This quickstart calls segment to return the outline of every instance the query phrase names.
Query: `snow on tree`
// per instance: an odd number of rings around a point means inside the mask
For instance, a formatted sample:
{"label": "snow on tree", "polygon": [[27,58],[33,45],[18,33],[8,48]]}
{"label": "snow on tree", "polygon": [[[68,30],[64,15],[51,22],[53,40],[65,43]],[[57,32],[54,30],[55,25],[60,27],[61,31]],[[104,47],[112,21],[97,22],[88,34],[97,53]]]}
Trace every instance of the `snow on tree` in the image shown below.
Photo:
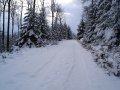
{"label": "snow on tree", "polygon": [[[85,26],[82,43],[86,48],[91,49],[95,56],[95,62],[108,71],[109,74],[114,74],[114,75],[119,77],[120,75],[120,68],[119,70],[120,64],[120,47],[119,49],[120,43],[120,8],[120,0],[92,0],[91,4],[90,5],[85,7],[83,15],[84,16],[83,18],[85,25]],[[78,34],[79,36],[79,33]]]}
{"label": "snow on tree", "polygon": [[46,17],[45,6],[44,8],[43,6],[42,11],[39,15],[38,19],[38,23],[39,25],[38,24],[41,34],[41,38],[44,39],[49,39],[50,37],[50,32],[48,24]]}
{"label": "snow on tree", "polygon": [[[24,22],[21,28],[21,32],[20,39],[18,40],[16,45],[19,45],[17,46],[22,47],[24,45],[31,47],[32,45],[36,45],[35,46],[38,44],[37,40],[38,42],[39,32],[37,29],[36,25],[37,21],[36,23],[37,19],[36,21],[37,17],[36,19],[37,13],[34,14],[34,11],[33,8],[29,8],[27,11],[26,16],[24,18]],[[34,15],[34,18],[33,16]]]}
{"label": "snow on tree", "polygon": [[61,41],[63,39],[67,39],[65,40],[69,39],[72,39],[74,37],[72,36],[73,34],[69,26],[65,23],[63,24],[64,23],[60,24],[54,24],[53,31],[53,36],[55,40]]}
{"label": "snow on tree", "polygon": [[[55,10],[56,12],[54,17],[54,21],[52,29],[52,36],[54,40],[58,40],[59,41],[63,39],[73,38],[72,37],[72,33],[69,26],[65,23],[64,18],[64,14],[63,10],[59,4],[55,4]],[[69,37],[68,38],[68,36],[69,36]]]}
{"label": "snow on tree", "polygon": [[67,38],[68,40],[73,39],[74,35],[73,32],[72,32],[70,27],[68,25],[67,30],[67,35],[68,33]]}
{"label": "snow on tree", "polygon": [[77,38],[79,39],[83,38],[84,33],[85,29],[85,24],[83,20],[83,18],[80,23],[80,25],[78,25],[78,31]]}

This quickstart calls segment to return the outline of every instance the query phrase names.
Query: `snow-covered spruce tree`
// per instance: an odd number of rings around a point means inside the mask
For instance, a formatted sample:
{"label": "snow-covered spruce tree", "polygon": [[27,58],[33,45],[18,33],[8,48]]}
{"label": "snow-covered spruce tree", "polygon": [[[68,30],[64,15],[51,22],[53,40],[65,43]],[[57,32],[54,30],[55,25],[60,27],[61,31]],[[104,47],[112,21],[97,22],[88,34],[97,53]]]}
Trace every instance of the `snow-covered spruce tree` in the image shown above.
{"label": "snow-covered spruce tree", "polygon": [[61,36],[61,25],[57,23],[55,23],[53,27],[52,34],[53,39],[56,41],[60,41],[62,39]]}
{"label": "snow-covered spruce tree", "polygon": [[52,29],[54,29],[53,33],[54,39],[59,41],[63,39],[72,39],[74,37],[72,36],[73,34],[70,28],[66,23],[62,24],[61,22],[61,24],[57,23],[59,24],[54,24],[54,28]]}
{"label": "snow-covered spruce tree", "polygon": [[[84,15],[85,28],[83,38],[83,43],[87,48],[92,49],[93,49],[96,56],[96,58],[95,60],[98,64],[109,72],[109,74],[112,73],[116,76],[120,77],[120,68],[119,70],[120,64],[120,30],[120,0],[96,0],[94,1],[96,2],[92,2],[89,6],[85,7],[84,13],[83,17]],[[97,47],[95,46],[99,46],[99,50],[97,50],[94,48],[91,47]]]}
{"label": "snow-covered spruce tree", "polygon": [[[98,8],[102,11],[98,11],[97,14],[98,15],[99,15],[97,22],[98,22],[98,23],[96,27],[96,32],[104,39],[101,39],[101,43],[103,43],[103,46],[107,46],[107,49],[103,47],[102,48],[104,52],[105,50],[104,55],[107,62],[104,67],[105,68],[106,68],[116,76],[120,77],[120,71],[119,66],[120,68],[120,17],[119,19],[120,15],[120,0],[105,0],[103,1],[98,1]],[[110,64],[112,65],[112,68],[109,68],[109,63]],[[109,57],[110,59],[111,57],[112,61],[108,59]],[[108,58],[106,58],[107,56]],[[108,65],[106,65],[107,63]],[[99,33],[98,32],[99,30]]]}
{"label": "snow-covered spruce tree", "polygon": [[69,26],[65,23],[64,22],[63,18],[64,20],[64,13],[60,5],[59,4],[55,4],[55,9],[56,13],[54,18],[54,22],[52,26],[52,35],[54,40],[58,40],[59,41],[63,39],[67,39],[68,37],[68,32],[70,35],[70,27],[67,27]]}
{"label": "snow-covered spruce tree", "polygon": [[93,4],[93,0],[91,4],[91,5],[87,7],[85,7],[83,17],[84,15],[83,20],[85,24],[85,28],[84,31],[85,29],[84,33],[84,37],[83,35],[84,39],[84,42],[90,44],[92,41],[93,43],[95,39],[94,38],[96,34],[94,31],[95,29],[97,16],[96,15],[97,11],[97,7],[95,1]]}
{"label": "snow-covered spruce tree", "polygon": [[119,31],[120,23],[119,25],[120,21],[119,19],[120,15],[120,4],[119,6],[120,1],[118,0],[96,0],[96,2],[92,5],[91,5],[88,7],[87,8],[85,12],[86,12],[86,16],[87,18],[85,20],[86,31],[85,40],[89,43],[93,43],[93,40],[95,45],[95,43],[98,44],[102,43],[104,44],[106,43],[108,45],[119,45],[120,41],[119,43],[119,39],[120,35],[119,37],[120,29]]}
{"label": "snow-covered spruce tree", "polygon": [[51,35],[50,33],[50,29],[48,25],[47,19],[46,18],[46,14],[42,12],[41,11],[38,17],[36,25],[36,29],[39,30],[39,37],[38,42],[39,46],[46,46],[44,45],[49,44],[50,39]]}
{"label": "snow-covered spruce tree", "polygon": [[42,12],[40,12],[38,20],[39,29],[41,33],[41,38],[44,39],[50,39],[50,31],[46,17],[46,15],[45,8],[43,8]]}
{"label": "snow-covered spruce tree", "polygon": [[[113,44],[111,43],[115,44],[113,45],[118,44],[119,40],[119,17],[118,19],[119,15],[119,9],[120,5],[119,4],[119,0],[111,1],[113,0],[91,0],[93,1],[89,6],[85,7],[84,11],[84,15],[82,15],[86,18],[84,18],[85,24],[85,28],[86,28],[85,30],[84,41],[86,41],[86,43],[90,43],[90,44],[92,43],[97,44],[101,43],[101,40],[103,44],[106,43]],[[109,42],[110,40],[114,40],[114,43]]]}
{"label": "snow-covered spruce tree", "polygon": [[113,45],[119,45],[120,43],[120,17],[119,19],[120,15],[120,1],[118,0],[113,0],[115,1],[111,0],[105,0],[103,1],[99,0],[98,3],[98,8],[101,9],[97,12],[98,18],[97,22],[99,23],[96,28],[97,29],[98,27],[99,32],[101,29],[101,32],[103,39],[102,41],[109,45],[115,46]]}
{"label": "snow-covered spruce tree", "polygon": [[54,13],[53,17],[52,21],[53,19],[52,24],[52,31],[51,29],[52,33],[52,36],[53,40],[57,41],[60,40],[61,40],[61,33],[62,23],[63,15],[63,11],[60,5],[56,4],[55,3],[55,7],[54,7],[56,14]]}
{"label": "snow-covered spruce tree", "polygon": [[38,41],[37,43],[39,36],[39,32],[36,24],[37,22],[37,16],[38,16],[36,12],[35,14],[33,8],[29,8],[27,11],[26,16],[24,18],[24,22],[21,28],[21,32],[20,39],[18,40],[16,45],[20,46],[18,47],[23,47],[21,46],[25,45],[29,47],[33,46],[31,45],[36,45],[34,46],[38,45]]}
{"label": "snow-covered spruce tree", "polygon": [[65,23],[64,23],[61,28],[61,38],[64,39],[72,39],[72,32],[69,26]]}
{"label": "snow-covered spruce tree", "polygon": [[61,31],[61,38],[63,39],[67,39],[68,35],[68,27],[66,23],[65,22],[62,26]]}
{"label": "snow-covered spruce tree", "polygon": [[46,46],[44,45],[49,44],[51,38],[51,34],[49,25],[48,24],[47,20],[46,16],[47,18],[46,11],[45,7],[46,9],[45,4],[45,0],[41,0],[41,8],[37,21],[38,21],[37,24],[38,28],[36,29],[39,29],[40,35],[38,43],[39,43],[39,46]]}
{"label": "snow-covered spruce tree", "polygon": [[83,18],[78,26],[78,31],[77,38],[79,39],[83,38],[84,33],[85,29],[85,24],[83,20]]}
{"label": "snow-covered spruce tree", "polygon": [[67,29],[67,33],[68,31],[67,35],[68,33],[67,38],[68,40],[73,39],[73,32],[72,32],[70,27],[68,25]]}
{"label": "snow-covered spruce tree", "polygon": [[61,22],[61,24],[56,21],[55,22],[52,29],[52,36],[55,41],[61,41],[62,39],[63,24]]}
{"label": "snow-covered spruce tree", "polygon": [[[65,22],[64,19],[64,14],[63,10],[59,4],[55,4],[55,2],[53,8],[56,9],[51,12],[55,15],[52,15],[52,30],[51,28],[52,39],[56,41],[61,41],[62,39],[66,39],[70,38],[71,40],[72,36],[72,33],[69,26],[65,23],[63,22]],[[55,10],[55,14],[54,12]],[[54,3],[54,0],[53,1]]]}

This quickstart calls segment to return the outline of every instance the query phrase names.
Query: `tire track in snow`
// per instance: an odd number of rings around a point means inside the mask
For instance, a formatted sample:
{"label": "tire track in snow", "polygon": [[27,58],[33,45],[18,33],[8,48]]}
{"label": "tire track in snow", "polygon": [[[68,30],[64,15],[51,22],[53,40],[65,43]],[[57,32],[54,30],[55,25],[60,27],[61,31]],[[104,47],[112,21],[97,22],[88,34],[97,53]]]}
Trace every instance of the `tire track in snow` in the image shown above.
{"label": "tire track in snow", "polygon": [[59,54],[62,54],[59,52],[58,54],[58,50],[57,49],[55,53],[50,59],[50,60],[41,66],[40,65],[39,69],[38,69],[33,73],[34,74],[29,77],[34,77],[38,75],[38,72],[39,74],[41,70],[42,70],[55,60],[56,57],[60,55]]}
{"label": "tire track in snow", "polygon": [[[85,57],[80,57],[82,68],[81,70],[84,70],[81,72],[84,72],[84,77],[85,77],[87,81],[84,82],[84,84],[87,84],[85,85],[89,87],[91,84],[93,82],[89,80],[91,79],[87,76],[89,75],[88,69],[88,65],[89,65],[87,61],[86,61]],[[78,43],[81,47],[81,44],[79,40],[77,40]],[[83,56],[85,55],[80,55]],[[93,78],[95,77],[90,77]],[[82,52],[81,54],[83,54]],[[87,53],[86,52],[86,54],[87,54]],[[82,60],[84,59],[85,60]],[[89,67],[89,69],[90,69],[90,68]]]}
{"label": "tire track in snow", "polygon": [[[38,77],[39,73],[45,68],[49,66],[47,65],[49,65],[55,61],[56,59],[54,58],[56,58],[65,50],[60,50],[62,51],[58,53],[58,49],[57,49],[48,62],[47,62],[40,67],[38,67],[40,68],[36,70],[33,74],[29,75],[29,80],[31,80],[27,82],[31,82],[32,79]],[[39,88],[45,86],[46,84],[50,84],[50,83],[55,81],[57,78],[53,78],[53,76],[51,80],[51,77],[49,81],[48,79],[47,82],[40,84],[41,83],[36,83],[40,85],[37,85],[41,87],[36,87],[36,89],[34,90],[39,90]],[[19,85],[22,86],[22,84]],[[54,75],[54,77],[55,77],[55,76]]]}
{"label": "tire track in snow", "polygon": [[[58,80],[59,76],[59,73],[60,71],[58,67],[58,71],[57,69],[54,73],[53,71],[54,74],[50,76],[46,77],[45,81],[44,79],[45,82],[43,83],[42,81],[42,85],[41,83],[38,88],[35,90],[37,90],[42,87],[52,84],[57,80]],[[52,64],[53,62],[54,61],[57,60],[58,56],[62,56],[61,55],[63,56],[64,50],[63,48],[61,51],[62,52],[56,53],[55,57],[53,57],[53,61],[49,63],[48,65]],[[47,70],[49,68],[47,65]],[[56,58],[56,59],[55,60],[55,58]],[[58,60],[59,60],[59,59],[58,58]]]}
{"label": "tire track in snow", "polygon": [[74,46],[72,46],[73,50],[72,49],[73,53],[72,51],[73,55],[72,53],[73,57],[72,55],[73,58],[72,65],[68,73],[67,79],[65,81],[63,85],[65,85],[64,88],[64,90],[68,90],[67,89],[69,85],[69,81],[71,77],[71,75],[75,67],[76,61],[76,55],[75,57],[76,53],[76,47],[74,50]]}

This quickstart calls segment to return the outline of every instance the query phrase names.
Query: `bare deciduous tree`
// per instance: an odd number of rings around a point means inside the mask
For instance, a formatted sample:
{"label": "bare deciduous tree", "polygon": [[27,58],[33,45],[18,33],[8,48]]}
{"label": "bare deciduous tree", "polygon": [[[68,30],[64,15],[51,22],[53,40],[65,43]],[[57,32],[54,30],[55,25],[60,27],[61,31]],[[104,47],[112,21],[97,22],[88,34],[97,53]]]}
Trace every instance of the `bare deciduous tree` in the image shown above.
{"label": "bare deciduous tree", "polygon": [[17,6],[17,2],[16,1],[12,1],[11,4],[11,12],[12,24],[12,37],[13,39],[14,29],[14,22],[16,10]]}
{"label": "bare deciduous tree", "polygon": [[55,0],[51,0],[51,6],[52,18],[52,28],[53,30],[54,23],[54,19],[55,7]]}
{"label": "bare deciduous tree", "polygon": [[28,10],[31,6],[32,8],[33,2],[32,0],[26,0],[28,6]]}
{"label": "bare deciduous tree", "polygon": [[4,50],[5,48],[4,42],[5,40],[5,13],[7,2],[9,0],[2,0],[3,10],[2,9],[3,15],[3,26],[2,30],[3,29],[2,35],[2,39],[3,43],[2,41]]}
{"label": "bare deciduous tree", "polygon": [[62,24],[63,14],[64,14],[62,9],[60,5],[58,4],[56,4],[56,14],[55,19],[55,23],[58,23],[59,20],[59,24]]}
{"label": "bare deciduous tree", "polygon": [[22,17],[23,13],[23,0],[19,0],[21,1],[21,10],[20,21],[20,26],[22,26],[22,21],[23,15]]}

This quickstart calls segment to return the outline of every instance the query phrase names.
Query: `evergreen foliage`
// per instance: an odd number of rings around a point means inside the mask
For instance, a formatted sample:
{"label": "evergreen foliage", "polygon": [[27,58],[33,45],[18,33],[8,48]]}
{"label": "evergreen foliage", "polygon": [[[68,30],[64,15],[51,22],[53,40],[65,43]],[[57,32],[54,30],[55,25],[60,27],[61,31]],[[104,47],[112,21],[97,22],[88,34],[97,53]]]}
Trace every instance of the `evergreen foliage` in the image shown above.
{"label": "evergreen foliage", "polygon": [[120,47],[119,49],[120,45],[120,0],[92,0],[92,3],[88,6],[85,7],[83,15],[84,16],[81,22],[85,21],[84,22],[85,27],[82,32],[81,29],[80,29],[82,25],[80,24],[78,28],[78,36],[79,40],[82,36],[82,44],[87,48],[93,51],[91,52],[94,53],[95,57],[95,62],[100,65],[100,66],[108,71],[108,74],[114,74],[114,75],[119,77],[120,75],[120,68],[119,70],[120,64]]}
{"label": "evergreen foliage", "polygon": [[101,43],[110,45],[114,44],[112,45],[118,45],[120,44],[119,40],[120,42],[120,28],[119,30],[120,24],[120,4],[119,6],[120,1],[118,0],[112,1],[114,0],[96,0],[92,6],[92,4],[84,9],[84,13],[85,17],[84,15],[85,19],[84,17],[85,27],[86,29],[84,30],[86,35],[84,35],[84,41],[88,43],[92,43],[97,44]]}
{"label": "evergreen foliage", "polygon": [[[1,19],[0,20],[0,25],[2,28],[0,27],[0,52],[2,52],[6,51],[11,52],[13,49],[14,45],[17,46],[21,47],[19,48],[26,46],[31,48],[32,47],[39,47],[44,46],[47,44],[52,44],[52,42],[55,42],[60,41],[63,39],[71,39],[73,38],[73,34],[70,29],[70,27],[65,23],[66,24],[62,23],[66,21],[63,20],[64,16],[63,17],[64,13],[60,5],[56,4],[53,0],[51,6],[54,10],[52,10],[52,26],[49,26],[48,24],[47,17],[47,13],[45,4],[45,0],[41,0],[39,4],[36,3],[36,0],[29,1],[29,0],[26,1],[28,6],[26,7],[28,8],[26,11],[24,18],[23,18],[24,10],[23,0],[18,1],[14,0],[2,0],[2,2],[0,2],[0,4],[2,7],[0,9],[0,18],[3,17],[1,24]],[[9,13],[8,14],[7,21],[7,32],[5,26],[5,23],[6,19],[5,18],[5,12]],[[17,30],[16,29],[14,26],[15,23],[17,23]],[[41,7],[39,8],[38,9],[37,5],[41,4]],[[6,12],[6,7],[9,10],[7,11]],[[18,31],[16,34],[15,31],[19,30]],[[22,18],[24,19],[24,23],[22,19]],[[8,34],[6,36],[5,32],[6,33]],[[2,22],[4,24],[2,26]],[[11,37],[11,33],[12,31],[12,35]],[[3,15],[1,14],[2,12],[3,14]],[[16,21],[18,22],[15,22]],[[11,22],[13,23],[10,23]]]}
{"label": "evergreen foliage", "polygon": [[24,18],[24,23],[21,28],[21,34],[20,38],[17,42],[17,44],[19,47],[23,47],[21,46],[26,45],[30,47],[33,45],[37,46],[38,44],[37,40],[38,41],[39,34],[38,25],[35,24],[39,23],[37,21],[37,15],[38,17],[37,13],[34,13],[33,8],[29,8],[27,14],[26,12],[26,16]]}
{"label": "evergreen foliage", "polygon": [[25,17],[24,18],[24,22],[21,28],[21,34],[20,38],[17,42],[16,45],[18,45],[20,47],[24,46],[24,45],[29,47],[34,46],[40,47],[42,46],[46,46],[44,45],[48,43],[46,41],[50,42],[49,41],[51,40],[51,37],[53,41],[59,41],[63,39],[72,39],[72,33],[69,26],[65,23],[66,24],[59,23],[55,23],[53,29],[54,30],[50,30],[50,29],[47,22],[46,16],[45,9],[42,8],[41,12],[39,13],[34,13],[34,9],[32,7],[28,9]]}
{"label": "evergreen foliage", "polygon": [[63,24],[55,24],[52,32],[53,34],[54,39],[59,41],[63,39],[73,39],[72,33],[73,34],[69,26],[65,23]]}
{"label": "evergreen foliage", "polygon": [[78,39],[84,38],[83,37],[85,29],[85,24],[83,20],[82,19],[79,26],[78,24],[78,34],[77,35]]}

